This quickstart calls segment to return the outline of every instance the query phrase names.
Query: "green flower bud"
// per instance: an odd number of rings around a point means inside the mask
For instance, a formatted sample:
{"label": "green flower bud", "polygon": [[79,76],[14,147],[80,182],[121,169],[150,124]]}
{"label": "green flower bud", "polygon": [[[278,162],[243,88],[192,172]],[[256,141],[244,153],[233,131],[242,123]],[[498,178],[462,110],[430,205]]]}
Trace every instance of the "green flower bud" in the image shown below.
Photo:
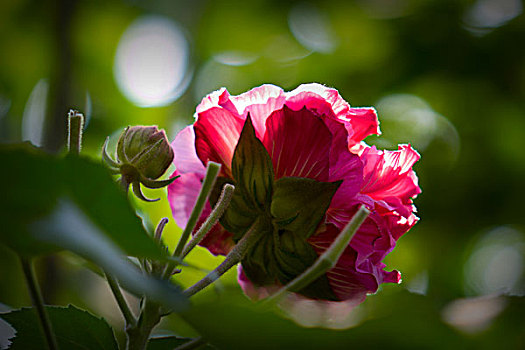
{"label": "green flower bud", "polygon": [[157,126],[128,126],[122,133],[118,141],[117,150],[117,161],[115,161],[108,155],[106,150],[107,144],[107,139],[104,145],[102,154],[103,158],[113,172],[117,174],[121,174],[121,183],[127,192],[130,183],[136,196],[147,201],[152,201],[144,197],[140,189],[140,183],[149,188],[160,188],[166,186],[175,179],[155,181],[161,177],[171,164],[175,156],[163,129],[159,130]]}

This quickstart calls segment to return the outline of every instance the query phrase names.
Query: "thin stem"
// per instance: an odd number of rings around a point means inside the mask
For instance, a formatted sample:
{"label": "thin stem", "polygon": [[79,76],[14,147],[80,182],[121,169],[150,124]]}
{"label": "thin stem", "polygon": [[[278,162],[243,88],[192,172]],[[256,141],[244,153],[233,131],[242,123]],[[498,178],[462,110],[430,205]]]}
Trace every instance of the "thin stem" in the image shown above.
{"label": "thin stem", "polygon": [[78,155],[80,152],[82,144],[82,138],[84,123],[84,116],[80,113],[78,111],[70,110],[68,116],[68,150],[70,153]]}
{"label": "thin stem", "polygon": [[233,195],[235,188],[232,184],[225,184],[222,190],[220,198],[217,202],[215,207],[209,216],[190,241],[184,248],[181,255],[182,259],[186,257],[205,236],[218,221],[222,216],[228,207]]}
{"label": "thin stem", "polygon": [[342,254],[358,230],[361,225],[371,212],[362,205],[361,206],[348,224],[344,228],[332,244],[316,261],[316,262],[300,275],[264,301],[264,304],[280,300],[288,291],[299,291],[314,281],[335,265]]}
{"label": "thin stem", "polygon": [[57,350],[58,346],[54,332],[53,332],[51,323],[49,317],[45,308],[42,296],[34,271],[32,262],[28,258],[20,257],[22,267],[26,280],[28,288],[32,301],[33,305],[37,312],[47,343],[49,350]]}
{"label": "thin stem", "polygon": [[176,248],[173,255],[175,257],[180,257],[183,249],[191,233],[195,227],[200,216],[204,208],[206,202],[213,188],[214,183],[217,176],[221,168],[221,164],[209,161],[207,167],[207,171],[199,194],[195,205],[191,213],[190,217],[186,226],[183,232]]}
{"label": "thin stem", "polygon": [[124,318],[126,322],[126,327],[133,326],[137,323],[136,319],[128,305],[124,297],[116,279],[108,273],[105,273],[107,281],[121,311]]}
{"label": "thin stem", "polygon": [[[172,256],[179,259],[191,233],[194,229],[207,201],[215,183],[216,178],[221,168],[221,164],[209,161],[207,167],[206,174],[201,188],[195,204],[190,215],[189,219]],[[166,267],[162,276],[164,278],[169,278],[177,265],[175,262],[170,262]]]}
{"label": "thin stem", "polygon": [[206,275],[205,277],[183,292],[184,296],[190,297],[197,293],[218,279],[227,271],[241,261],[248,250],[255,244],[263,230],[261,230],[261,220],[257,219],[252,225],[242,238],[227,255],[224,261],[211,272]]}
{"label": "thin stem", "polygon": [[205,344],[206,344],[206,342],[202,337],[198,337],[181,345],[174,349],[175,350],[191,350],[196,349]]}

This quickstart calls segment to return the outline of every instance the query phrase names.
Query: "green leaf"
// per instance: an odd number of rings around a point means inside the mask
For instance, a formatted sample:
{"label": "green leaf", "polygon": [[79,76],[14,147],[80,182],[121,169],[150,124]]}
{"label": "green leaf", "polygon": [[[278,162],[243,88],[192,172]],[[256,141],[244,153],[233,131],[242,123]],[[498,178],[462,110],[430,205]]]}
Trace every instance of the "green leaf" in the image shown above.
{"label": "green leaf", "polygon": [[31,255],[41,253],[47,253],[58,250],[57,246],[53,244],[38,242],[33,239],[27,229],[26,224],[51,212],[57,202],[57,194],[63,193],[63,166],[56,157],[51,156],[28,143],[13,145],[0,145],[0,163],[2,167],[0,174],[0,184],[2,184],[2,197],[0,203],[0,216],[2,224],[2,230],[0,230],[0,241],[19,253]]}
{"label": "green leaf", "polygon": [[68,191],[74,201],[104,233],[128,255],[139,257],[147,257],[160,259],[166,256],[165,252],[146,233],[142,225],[141,219],[137,216],[123,193],[101,163],[78,157],[70,156],[63,160],[66,166],[65,181]]}
{"label": "green leaf", "polygon": [[[97,317],[87,312],[70,305],[66,307],[45,306],[47,311],[60,349],[83,350],[117,350],[118,347],[111,328],[105,320]],[[43,348],[45,340],[39,324],[36,312],[33,308],[22,308],[24,309],[15,310],[8,313],[0,314],[0,317],[10,324],[16,331],[16,337],[11,339],[12,343],[10,349],[17,350],[39,350]]]}
{"label": "green leaf", "polygon": [[281,229],[285,229],[304,238],[310,237],[315,231],[326,212],[334,195],[342,181],[332,182],[320,182],[312,179],[291,177],[283,177],[275,182],[275,188],[271,204],[271,213],[277,226]]}
{"label": "green leaf", "polygon": [[[182,338],[174,336],[170,336],[168,337],[164,337],[152,338],[148,341],[147,350],[172,350],[176,348],[193,340],[194,339],[188,338]],[[207,344],[201,346],[197,348],[203,350],[217,349]]]}
{"label": "green leaf", "polygon": [[[221,221],[226,228],[232,230],[236,235],[235,239],[240,239],[245,232],[258,215],[264,214],[268,209],[272,194],[274,177],[273,167],[271,159],[263,144],[256,136],[250,115],[248,114],[232,159],[232,174],[235,181],[236,188],[230,206],[226,213]],[[251,219],[242,221],[242,217],[247,217]]]}
{"label": "green leaf", "polygon": [[190,304],[177,287],[164,280],[158,280],[143,273],[125,256],[124,252],[85,215],[75,203],[68,199],[60,199],[54,212],[44,218],[29,225],[29,230],[39,242],[59,242],[60,246],[73,252],[86,259],[94,262],[106,272],[117,278],[121,286],[130,292],[138,296],[146,295],[150,298],[175,311],[185,310]]}
{"label": "green leaf", "polygon": [[[182,316],[198,332],[213,345],[221,349],[320,349],[327,350],[350,349],[443,349],[458,349],[472,348],[467,346],[467,340],[443,322],[435,301],[428,297],[409,293],[397,286],[391,286],[399,291],[389,295],[384,292],[374,296],[369,296],[363,305],[344,314],[345,305],[341,303],[341,308],[332,307],[328,308],[326,303],[317,305],[310,303],[304,304],[299,320],[310,327],[305,328],[282,316],[269,310],[262,309],[252,302],[248,301],[244,295],[237,295],[232,291],[218,300],[214,299],[194,306],[191,310]],[[332,325],[335,329],[320,328]],[[227,322],[223,321],[228,314]],[[523,317],[519,321],[521,327]],[[500,332],[500,337],[506,334]]]}
{"label": "green leaf", "polygon": [[0,234],[0,241],[21,254],[30,255],[46,253],[63,248],[60,241],[36,240],[28,230],[28,226],[53,211],[59,199],[67,197],[73,200],[104,233],[108,238],[128,255],[161,259],[166,256],[165,252],[146,234],[140,219],[136,216],[131,206],[106,169],[100,163],[81,157],[71,157],[61,158],[47,154],[28,143],[13,145],[0,145],[0,162],[3,170],[0,174],[0,181],[3,185],[2,198],[0,209],[3,228]]}
{"label": "green leaf", "polygon": [[60,158],[48,155],[28,144],[11,146],[0,146],[0,161],[9,171],[0,171],[0,181],[6,184],[1,209],[3,227],[0,234],[1,242],[11,247],[19,254],[28,255],[47,253],[55,250],[66,249],[98,265],[116,277],[124,288],[138,296],[147,295],[153,299],[174,310],[181,310],[188,307],[188,301],[174,285],[144,275],[126,256],[131,255],[163,260],[167,258],[166,254],[145,231],[140,220],[135,214],[123,193],[118,187],[102,165],[87,159],[75,157]]}

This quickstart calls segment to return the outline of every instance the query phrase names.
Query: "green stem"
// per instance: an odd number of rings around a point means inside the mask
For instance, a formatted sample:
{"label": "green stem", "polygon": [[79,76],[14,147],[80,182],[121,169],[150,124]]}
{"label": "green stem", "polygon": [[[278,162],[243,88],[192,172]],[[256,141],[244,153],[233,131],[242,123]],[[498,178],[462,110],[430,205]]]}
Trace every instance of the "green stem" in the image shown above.
{"label": "green stem", "polygon": [[144,299],[143,307],[141,311],[139,319],[135,326],[126,328],[127,341],[126,350],[142,350],[146,349],[150,335],[154,327],[159,323],[161,318],[160,313],[160,306],[146,299]]}
{"label": "green stem", "polygon": [[231,184],[225,184],[222,190],[220,198],[217,202],[215,207],[209,216],[190,241],[184,248],[181,255],[182,259],[186,257],[205,236],[218,221],[222,216],[228,207],[236,187]]}
{"label": "green stem", "polygon": [[36,309],[47,343],[49,350],[57,350],[58,346],[54,332],[53,332],[50,320],[45,308],[42,296],[34,271],[32,261],[24,257],[20,257],[20,260],[34,308]]}
{"label": "green stem", "polygon": [[70,110],[68,116],[68,149],[69,153],[78,155],[80,152],[82,144],[82,138],[84,123],[84,116],[80,113],[78,111]]}
{"label": "green stem", "polygon": [[361,206],[348,224],[344,228],[332,244],[316,261],[316,262],[300,275],[264,301],[265,304],[280,300],[288,291],[299,291],[314,281],[335,265],[358,230],[361,225],[371,212],[362,205]]}
{"label": "green stem", "polygon": [[174,257],[180,257],[183,249],[191,233],[196,226],[197,222],[200,217],[205,205],[208,198],[213,188],[214,183],[217,176],[220,170],[221,166],[220,164],[209,161],[207,167],[207,171],[199,194],[195,205],[191,213],[190,217],[186,226],[183,232],[176,248],[174,252]]}
{"label": "green stem", "polygon": [[[216,178],[221,168],[221,164],[209,161],[207,167],[206,174],[196,202],[193,208],[189,219],[172,256],[179,259],[188,240],[191,233],[194,229],[207,201],[215,183]],[[163,278],[169,278],[177,265],[175,262],[171,262],[167,266],[163,274]]]}
{"label": "green stem", "polygon": [[246,253],[257,241],[263,231],[261,229],[261,220],[257,219],[252,225],[242,238],[227,255],[224,261],[211,272],[202,279],[187,289],[183,293],[185,296],[190,297],[197,293],[218,279],[227,271],[241,261]]}
{"label": "green stem", "polygon": [[126,327],[134,326],[137,322],[136,319],[128,305],[124,297],[116,279],[108,273],[105,273],[107,281],[121,311],[124,318],[126,322]]}

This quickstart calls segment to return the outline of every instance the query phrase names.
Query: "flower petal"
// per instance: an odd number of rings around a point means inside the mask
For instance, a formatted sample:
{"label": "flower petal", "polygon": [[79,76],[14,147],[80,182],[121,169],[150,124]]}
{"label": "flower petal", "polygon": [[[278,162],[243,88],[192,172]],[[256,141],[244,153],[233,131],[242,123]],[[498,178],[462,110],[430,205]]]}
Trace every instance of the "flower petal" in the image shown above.
{"label": "flower petal", "polygon": [[184,228],[187,223],[197,199],[202,183],[203,175],[198,173],[186,173],[182,174],[175,170],[171,177],[179,175],[181,176],[168,186],[168,192],[167,196],[175,221],[179,227]]}
{"label": "flower petal", "polygon": [[[182,228],[186,226],[202,186],[203,174],[195,173],[190,173],[180,174],[176,171],[171,177],[179,175],[181,176],[168,186],[168,201],[170,205],[174,219],[177,225]],[[213,255],[227,255],[235,244],[232,238],[233,235],[222,228],[221,224],[216,224],[208,233],[199,244],[207,248]],[[209,203],[206,203],[205,207],[193,233],[200,227],[211,212],[211,207]]]}
{"label": "flower petal", "polygon": [[304,84],[292,91],[286,94],[287,99],[286,104],[291,108],[295,110],[299,109],[305,106],[309,109],[314,110],[321,114],[331,115],[338,121],[344,124],[348,132],[348,146],[352,147],[368,136],[374,134],[380,135],[379,123],[375,109],[370,107],[362,108],[353,108],[344,100],[336,89],[329,88],[319,84],[313,83],[311,84]]}
{"label": "flower petal", "polygon": [[174,158],[173,163],[175,164],[176,168],[179,173],[196,173],[204,175],[205,173],[205,168],[202,162],[198,157],[195,148],[195,133],[192,125],[186,127],[178,133],[171,145],[174,151]]}
{"label": "flower petal", "polygon": [[281,88],[270,84],[265,84],[242,94],[237,96],[231,96],[225,88],[215,91],[204,98],[197,108],[197,113],[203,112],[214,107],[221,107],[244,120],[246,119],[248,112],[251,115],[257,137],[262,139],[265,133],[266,127],[266,119],[275,111],[281,109],[285,101],[285,93]]}
{"label": "flower petal", "polygon": [[333,139],[330,151],[329,162],[329,182],[343,180],[330,205],[330,209],[343,208],[351,208],[351,203],[350,199],[354,198],[359,191],[361,187],[363,179],[363,165],[359,156],[349,151],[346,138],[346,132],[344,126],[332,120],[325,120],[325,122],[332,132]]}
{"label": "flower petal", "polygon": [[422,192],[418,184],[418,179],[411,167],[420,157],[418,153],[409,145],[400,145],[398,151],[378,151],[375,146],[363,148],[360,153],[361,158],[364,164],[363,175],[364,181],[360,193],[368,196],[378,203],[386,207],[389,207],[407,217],[413,212],[412,199]]}
{"label": "flower petal", "polygon": [[272,159],[275,175],[277,179],[284,176],[302,177],[314,179],[320,181],[328,181],[329,171],[329,158],[332,136],[322,119],[305,108],[295,112],[286,106],[275,112],[266,120],[266,131],[263,142]]}
{"label": "flower petal", "polygon": [[[214,255],[222,255],[226,256],[235,245],[233,238],[233,234],[225,230],[220,224],[215,224],[212,228],[206,235],[199,245],[204,247],[210,251]],[[199,228],[211,211],[211,208],[207,205],[209,212],[202,215],[197,225]]]}
{"label": "flower petal", "polygon": [[243,124],[243,120],[223,108],[218,107],[214,107],[199,113],[198,118],[194,125],[195,135],[195,143],[196,153],[200,159],[205,165],[209,160],[223,164],[221,173],[231,178],[231,163],[234,151],[238,141]]}
{"label": "flower petal", "polygon": [[[356,269],[357,252],[349,245],[345,250],[335,266],[326,273],[328,279],[334,293],[339,300],[354,300],[363,301],[367,293],[372,293],[376,291],[379,285],[374,275],[370,273],[364,273]],[[319,256],[330,247],[340,232],[334,225],[327,225],[325,231],[313,236],[307,240],[313,247]]]}

